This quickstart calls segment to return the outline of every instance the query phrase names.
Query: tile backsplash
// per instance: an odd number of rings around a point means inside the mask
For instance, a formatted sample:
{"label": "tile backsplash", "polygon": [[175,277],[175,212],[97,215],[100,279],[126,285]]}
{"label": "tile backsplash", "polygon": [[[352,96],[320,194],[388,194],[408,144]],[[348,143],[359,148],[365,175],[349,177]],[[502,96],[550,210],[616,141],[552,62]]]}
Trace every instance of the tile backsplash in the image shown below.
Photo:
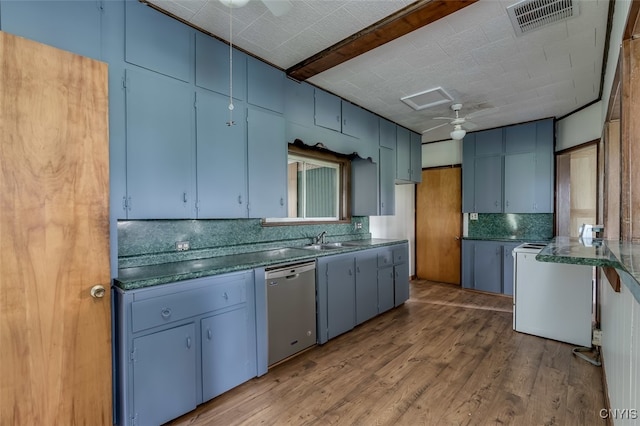
{"label": "tile backsplash", "polygon": [[514,214],[507,213],[503,214],[478,214],[478,220],[468,220],[468,237],[475,238],[499,239],[504,238],[538,240],[547,240],[553,238],[554,228],[554,214]]}
{"label": "tile backsplash", "polygon": [[[131,220],[118,222],[118,268],[140,266],[263,250],[289,246],[297,246],[311,243],[313,237],[325,230],[327,242],[344,241],[370,238],[369,225],[369,217],[353,217],[350,223],[336,223],[280,226],[263,226],[261,219],[195,220]],[[188,242],[189,250],[177,252],[176,247],[177,242]],[[362,224],[358,229],[356,224]]]}

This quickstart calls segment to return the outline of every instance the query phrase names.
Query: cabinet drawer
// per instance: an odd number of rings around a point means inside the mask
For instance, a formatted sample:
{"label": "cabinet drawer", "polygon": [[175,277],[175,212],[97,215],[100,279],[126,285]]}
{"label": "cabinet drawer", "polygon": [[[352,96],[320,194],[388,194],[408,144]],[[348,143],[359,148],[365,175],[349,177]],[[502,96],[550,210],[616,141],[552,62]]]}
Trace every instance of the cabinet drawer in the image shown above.
{"label": "cabinet drawer", "polygon": [[220,282],[214,282],[209,286],[191,290],[181,291],[175,293],[147,299],[132,303],[132,331],[135,332],[187,318],[193,316],[246,302],[246,288],[244,274],[233,279]]}
{"label": "cabinet drawer", "polygon": [[394,264],[403,263],[407,261],[407,251],[405,247],[401,247],[403,248],[397,248],[393,250],[393,262]]}
{"label": "cabinet drawer", "polygon": [[380,267],[389,266],[393,264],[393,256],[391,251],[390,250],[388,251],[380,252],[377,257],[378,261],[378,267]]}

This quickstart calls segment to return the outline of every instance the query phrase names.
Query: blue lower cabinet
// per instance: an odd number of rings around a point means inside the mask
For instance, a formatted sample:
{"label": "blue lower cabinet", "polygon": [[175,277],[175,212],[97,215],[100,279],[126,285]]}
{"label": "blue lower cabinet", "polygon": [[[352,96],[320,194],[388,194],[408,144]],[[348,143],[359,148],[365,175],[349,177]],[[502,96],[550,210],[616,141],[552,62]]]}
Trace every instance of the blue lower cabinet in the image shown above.
{"label": "blue lower cabinet", "polygon": [[502,289],[502,293],[508,295],[513,295],[514,281],[514,264],[513,249],[521,244],[519,243],[505,243],[503,246],[503,266]]}
{"label": "blue lower cabinet", "polygon": [[356,324],[355,281],[354,260],[353,256],[346,256],[332,261],[327,264],[327,302],[328,338],[331,339],[354,328]]}
{"label": "blue lower cabinet", "polygon": [[409,265],[405,262],[394,266],[394,306],[399,306],[409,299]]}
{"label": "blue lower cabinet", "polygon": [[197,405],[196,388],[196,346],[195,325],[192,323],[133,339],[132,361],[133,389],[133,411],[129,416],[132,425],[157,425],[162,424],[194,409]]}
{"label": "blue lower cabinet", "polygon": [[359,253],[356,257],[356,264],[355,262],[356,274],[355,284],[356,286],[356,323],[360,324],[374,317],[378,314],[377,258],[377,256],[374,250],[369,250]]}
{"label": "blue lower cabinet", "polygon": [[386,267],[384,268],[380,268],[377,273],[378,281],[378,313],[386,312],[394,307],[394,271],[393,267]]}
{"label": "blue lower cabinet", "polygon": [[502,293],[502,243],[490,241],[478,241],[475,243],[474,264],[474,289],[489,292],[498,293]]}

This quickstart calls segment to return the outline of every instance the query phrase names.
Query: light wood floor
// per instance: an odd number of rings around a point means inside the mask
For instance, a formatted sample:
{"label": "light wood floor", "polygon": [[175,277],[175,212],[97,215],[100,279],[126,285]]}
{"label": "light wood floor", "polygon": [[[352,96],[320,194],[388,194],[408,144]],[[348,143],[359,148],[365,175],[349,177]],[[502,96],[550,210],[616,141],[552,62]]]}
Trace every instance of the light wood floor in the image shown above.
{"label": "light wood floor", "polygon": [[411,298],[402,306],[373,319],[349,332],[271,369],[268,374],[250,381],[218,397],[170,424],[175,425],[464,425],[506,424],[521,425],[604,425],[598,414],[604,403],[601,379],[601,369],[573,356],[570,345],[514,332],[512,328],[511,298],[468,291],[455,286],[421,281],[411,283]]}

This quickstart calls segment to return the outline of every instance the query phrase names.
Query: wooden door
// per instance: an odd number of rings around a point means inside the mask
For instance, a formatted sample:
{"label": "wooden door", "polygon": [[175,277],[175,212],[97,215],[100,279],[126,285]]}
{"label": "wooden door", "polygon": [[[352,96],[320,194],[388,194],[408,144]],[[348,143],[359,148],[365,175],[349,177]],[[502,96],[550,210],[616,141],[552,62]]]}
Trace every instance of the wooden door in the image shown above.
{"label": "wooden door", "polygon": [[[112,425],[112,417],[110,292],[109,249],[108,100],[106,64],[8,34],[0,31],[0,398],[0,424]],[[102,285],[105,290],[103,298],[90,296],[93,285]]]}
{"label": "wooden door", "polygon": [[422,171],[422,183],[418,184],[416,190],[416,273],[418,278],[460,285],[460,267],[461,247],[460,238],[462,230],[461,221],[461,167],[429,169]]}

